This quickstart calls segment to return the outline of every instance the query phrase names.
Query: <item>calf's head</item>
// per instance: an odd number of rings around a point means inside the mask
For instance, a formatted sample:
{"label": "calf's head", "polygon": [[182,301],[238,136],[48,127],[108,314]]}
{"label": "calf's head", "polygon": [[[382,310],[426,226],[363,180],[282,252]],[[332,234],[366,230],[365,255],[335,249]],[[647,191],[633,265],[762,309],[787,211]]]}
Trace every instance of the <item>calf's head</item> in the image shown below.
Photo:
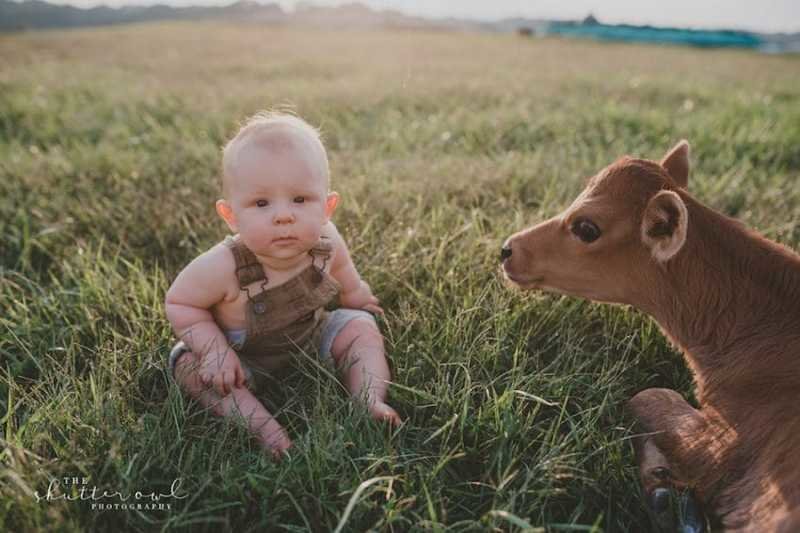
{"label": "calf's head", "polygon": [[503,274],[512,284],[523,289],[540,289],[599,301],[636,304],[646,297],[647,285],[656,281],[655,272],[679,254],[685,243],[689,221],[685,198],[689,169],[689,144],[682,140],[659,162],[623,157],[589,179],[585,189],[564,212],[546,221],[512,235],[505,243],[501,253]]}

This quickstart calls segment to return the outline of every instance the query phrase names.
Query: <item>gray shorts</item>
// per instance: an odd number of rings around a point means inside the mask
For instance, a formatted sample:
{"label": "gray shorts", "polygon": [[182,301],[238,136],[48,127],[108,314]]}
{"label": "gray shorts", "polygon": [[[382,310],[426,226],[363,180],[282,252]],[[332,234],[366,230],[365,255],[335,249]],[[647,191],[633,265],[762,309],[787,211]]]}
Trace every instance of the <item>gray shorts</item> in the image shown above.
{"label": "gray shorts", "polygon": [[[319,336],[318,353],[321,362],[326,363],[332,361],[331,349],[335,339],[344,327],[351,321],[357,319],[368,320],[375,324],[374,316],[367,311],[354,309],[340,308],[326,314],[321,325],[321,331]],[[170,372],[173,377],[177,360],[185,353],[192,350],[181,340],[174,345],[170,352],[168,361]],[[223,332],[232,347],[242,346],[246,337],[246,330],[228,330]],[[241,364],[247,381],[253,382],[253,370],[241,359]]]}

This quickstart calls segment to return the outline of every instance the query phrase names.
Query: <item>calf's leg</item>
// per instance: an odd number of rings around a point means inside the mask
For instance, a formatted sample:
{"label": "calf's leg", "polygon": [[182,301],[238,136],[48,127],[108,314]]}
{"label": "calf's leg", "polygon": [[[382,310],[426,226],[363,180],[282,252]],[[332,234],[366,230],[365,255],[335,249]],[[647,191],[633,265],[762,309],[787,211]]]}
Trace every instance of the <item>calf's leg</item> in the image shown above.
{"label": "calf's leg", "polygon": [[641,482],[657,526],[665,531],[675,529],[675,514],[671,505],[673,494],[678,493],[678,520],[682,531],[703,531],[704,521],[691,492],[699,468],[710,466],[703,463],[699,445],[704,438],[706,423],[703,414],[690,406],[677,392],[667,389],[648,389],[639,393],[628,402],[627,407],[637,423],[637,435],[633,441],[639,468]]}

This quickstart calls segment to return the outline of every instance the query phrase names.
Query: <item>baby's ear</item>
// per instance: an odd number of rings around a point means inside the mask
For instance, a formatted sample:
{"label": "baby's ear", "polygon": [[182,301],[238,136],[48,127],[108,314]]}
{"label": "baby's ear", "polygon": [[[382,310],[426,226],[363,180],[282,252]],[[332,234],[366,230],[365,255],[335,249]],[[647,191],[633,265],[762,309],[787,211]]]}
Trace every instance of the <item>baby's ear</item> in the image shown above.
{"label": "baby's ear", "polygon": [[230,205],[227,201],[223,199],[219,199],[216,203],[216,210],[219,215],[226,223],[233,233],[238,232],[237,226],[234,214],[232,209]]}
{"label": "baby's ear", "polygon": [[325,210],[325,215],[327,219],[331,218],[339,202],[340,197],[337,192],[332,192],[327,195]]}

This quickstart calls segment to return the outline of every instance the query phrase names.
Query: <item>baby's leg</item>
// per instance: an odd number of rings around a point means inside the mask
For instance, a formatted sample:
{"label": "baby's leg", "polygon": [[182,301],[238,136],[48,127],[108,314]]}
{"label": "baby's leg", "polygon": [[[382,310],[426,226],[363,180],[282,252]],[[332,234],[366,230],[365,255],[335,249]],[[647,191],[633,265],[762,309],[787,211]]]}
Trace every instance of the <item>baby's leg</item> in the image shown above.
{"label": "baby's leg", "polygon": [[385,403],[390,374],[384,351],[383,338],[374,322],[362,319],[353,319],[346,324],[333,341],[331,352],[336,363],[342,374],[342,378],[346,387],[353,397],[360,398],[365,394],[368,408],[374,418],[390,421],[394,425],[400,425],[401,419],[394,409]]}
{"label": "baby's leg", "polygon": [[264,448],[272,453],[274,457],[280,458],[283,454],[292,444],[284,429],[255,396],[247,388],[234,388],[228,395],[223,398],[211,387],[205,385],[201,382],[198,370],[199,366],[197,358],[192,352],[186,352],[175,362],[175,376],[182,389],[198,401],[205,407],[211,408],[216,415],[227,417],[243,417],[247,423],[248,429],[259,441]]}

